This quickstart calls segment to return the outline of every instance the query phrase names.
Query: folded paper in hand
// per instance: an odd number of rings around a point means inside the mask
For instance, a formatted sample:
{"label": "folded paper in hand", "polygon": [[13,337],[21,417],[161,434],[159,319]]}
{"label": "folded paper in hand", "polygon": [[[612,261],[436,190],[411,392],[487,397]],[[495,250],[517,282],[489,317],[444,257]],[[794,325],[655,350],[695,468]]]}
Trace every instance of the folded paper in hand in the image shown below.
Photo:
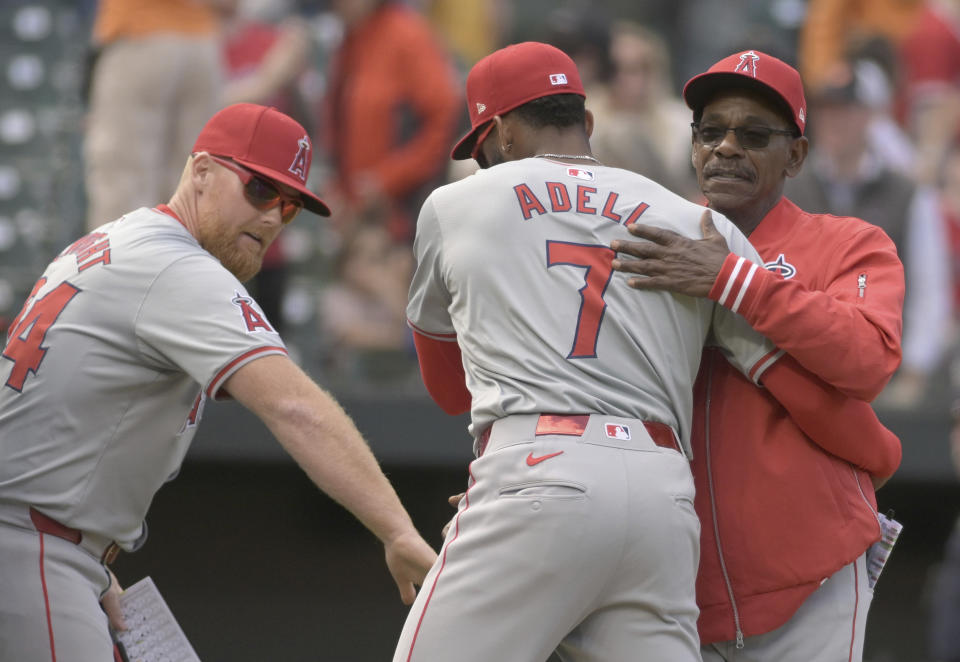
{"label": "folded paper in hand", "polygon": [[124,648],[129,662],[201,662],[151,578],[148,576],[124,590],[120,597],[121,607],[128,629],[116,633],[116,638]]}

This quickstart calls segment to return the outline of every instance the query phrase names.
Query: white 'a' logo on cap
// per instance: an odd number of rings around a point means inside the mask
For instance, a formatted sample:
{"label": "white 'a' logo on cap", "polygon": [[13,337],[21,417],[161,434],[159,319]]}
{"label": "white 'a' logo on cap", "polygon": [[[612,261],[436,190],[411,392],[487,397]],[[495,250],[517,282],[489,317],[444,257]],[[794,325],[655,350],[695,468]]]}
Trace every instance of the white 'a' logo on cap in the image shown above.
{"label": "white 'a' logo on cap", "polygon": [[740,55],[740,59],[733,72],[742,72],[750,74],[755,78],[757,75],[757,63],[760,58],[754,51],[749,51]]}
{"label": "white 'a' logo on cap", "polygon": [[302,182],[306,180],[307,161],[310,145],[308,137],[305,134],[298,142],[299,149],[288,171],[298,176]]}
{"label": "white 'a' logo on cap", "polygon": [[568,84],[567,78],[564,73],[558,73],[554,74],[550,74],[549,78],[551,85],[564,85]]}
{"label": "white 'a' logo on cap", "polygon": [[476,103],[476,106],[478,114],[482,114],[486,109],[486,105],[482,103]]}

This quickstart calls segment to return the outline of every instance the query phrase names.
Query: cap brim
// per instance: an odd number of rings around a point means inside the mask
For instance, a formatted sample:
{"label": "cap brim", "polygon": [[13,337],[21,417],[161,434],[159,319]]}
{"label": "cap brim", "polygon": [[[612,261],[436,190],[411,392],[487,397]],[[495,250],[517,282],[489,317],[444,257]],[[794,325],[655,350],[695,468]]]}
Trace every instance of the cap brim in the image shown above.
{"label": "cap brim", "polygon": [[274,170],[264,167],[260,165],[248,162],[242,159],[234,158],[233,160],[275,182],[277,182],[294,189],[301,193],[301,198],[304,204],[304,208],[313,213],[326,217],[330,216],[331,212],[326,203],[307,188],[304,184],[289,176]]}
{"label": "cap brim", "polygon": [[741,75],[721,72],[705,72],[689,80],[684,87],[682,95],[688,107],[695,111],[703,108],[712,96],[721,90],[728,89],[733,85],[748,86],[752,84],[757,87],[767,88],[772,92],[777,93],[763,83],[758,82]]}
{"label": "cap brim", "polygon": [[[713,96],[719,92],[739,88],[745,88],[755,90],[774,98],[783,103],[789,117],[793,117],[791,104],[777,89],[762,81],[741,74],[722,72],[705,72],[689,80],[684,87],[682,95],[687,106],[695,112],[703,109]],[[804,128],[797,126],[802,135]]]}
{"label": "cap brim", "polygon": [[451,152],[451,158],[454,160],[463,160],[471,158],[473,149],[474,149],[479,132],[492,120],[488,120],[472,129],[458,141]]}

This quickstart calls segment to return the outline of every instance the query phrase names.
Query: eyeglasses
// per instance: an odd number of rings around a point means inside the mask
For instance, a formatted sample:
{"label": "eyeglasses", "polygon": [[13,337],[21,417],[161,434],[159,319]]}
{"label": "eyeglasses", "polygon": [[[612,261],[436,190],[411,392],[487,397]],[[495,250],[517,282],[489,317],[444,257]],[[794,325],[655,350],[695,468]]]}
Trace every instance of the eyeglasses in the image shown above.
{"label": "eyeglasses", "polygon": [[494,121],[490,121],[487,127],[478,135],[471,153],[471,157],[476,160],[481,169],[486,169],[488,165],[484,156],[481,151],[481,147],[483,142],[491,132],[495,125]]}
{"label": "eyeglasses", "polygon": [[303,201],[298,197],[289,196],[268,180],[256,174],[250,170],[230,160],[211,155],[213,160],[236,173],[243,184],[244,195],[248,202],[258,210],[269,210],[279,205],[283,225],[291,222],[303,207]]}
{"label": "eyeglasses", "polygon": [[707,147],[714,147],[721,143],[728,132],[733,131],[741,147],[745,149],[762,149],[768,146],[772,135],[777,134],[794,136],[795,132],[791,130],[776,129],[760,125],[737,127],[724,127],[712,125],[701,126],[699,122],[691,122],[694,140]]}

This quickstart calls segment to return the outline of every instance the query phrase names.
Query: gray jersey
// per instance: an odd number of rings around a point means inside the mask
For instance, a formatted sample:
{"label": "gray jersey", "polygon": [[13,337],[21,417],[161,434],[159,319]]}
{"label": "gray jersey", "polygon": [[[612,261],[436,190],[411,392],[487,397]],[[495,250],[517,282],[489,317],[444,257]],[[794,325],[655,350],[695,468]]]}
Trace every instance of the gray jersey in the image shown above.
{"label": "gray jersey", "polygon": [[[702,347],[710,332],[735,366],[753,380],[780,354],[739,316],[707,299],[633,290],[626,284],[627,275],[611,270],[611,240],[632,238],[624,226],[638,221],[699,239],[701,208],[642,176],[619,168],[574,166],[536,157],[499,165],[433,191],[421,210],[415,243],[417,267],[411,286],[407,315],[415,330],[435,339],[459,342],[472,402],[472,432],[476,434],[498,418],[518,413],[600,413],[666,423],[678,431],[689,458],[693,382],[698,370]],[[721,214],[713,212],[713,221],[733,252],[761,265],[762,260],[741,232]]]}
{"label": "gray jersey", "polygon": [[84,237],[62,252],[48,267],[10,330],[0,369],[0,501],[31,505],[67,526],[105,536],[129,548],[141,533],[143,520],[155,492],[178,469],[195,432],[205,397],[215,397],[225,380],[242,365],[261,356],[285,353],[284,344],[244,288],[173,216],[144,207]]}

